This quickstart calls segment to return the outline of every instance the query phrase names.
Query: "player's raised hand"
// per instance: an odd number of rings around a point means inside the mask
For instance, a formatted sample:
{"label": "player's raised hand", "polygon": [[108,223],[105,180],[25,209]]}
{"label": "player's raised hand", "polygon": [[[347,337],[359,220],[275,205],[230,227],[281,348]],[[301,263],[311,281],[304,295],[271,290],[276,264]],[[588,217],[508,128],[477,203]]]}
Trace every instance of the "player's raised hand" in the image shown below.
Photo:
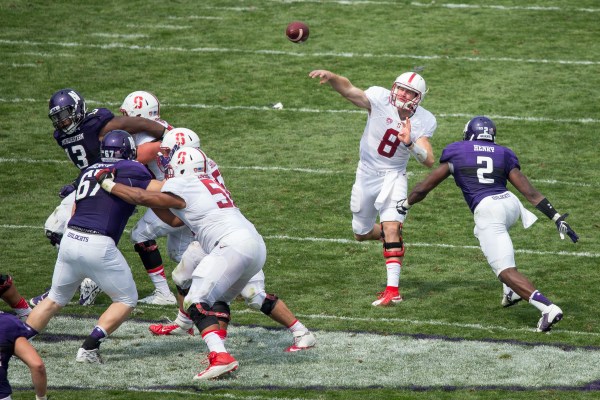
{"label": "player's raised hand", "polygon": [[406,118],[406,119],[402,121],[402,128],[398,134],[397,136],[399,140],[403,143],[408,147],[412,144],[411,135],[411,123],[410,118]]}
{"label": "player's raised hand", "polygon": [[573,243],[575,243],[578,241],[579,237],[565,220],[569,214],[567,213],[560,216],[555,222],[560,236],[563,241],[565,238],[565,233],[569,236]]}
{"label": "player's raised hand", "polygon": [[333,73],[329,71],[325,70],[314,70],[309,73],[309,77],[314,78],[320,78],[320,79],[319,83],[322,84],[326,83],[333,77]]}

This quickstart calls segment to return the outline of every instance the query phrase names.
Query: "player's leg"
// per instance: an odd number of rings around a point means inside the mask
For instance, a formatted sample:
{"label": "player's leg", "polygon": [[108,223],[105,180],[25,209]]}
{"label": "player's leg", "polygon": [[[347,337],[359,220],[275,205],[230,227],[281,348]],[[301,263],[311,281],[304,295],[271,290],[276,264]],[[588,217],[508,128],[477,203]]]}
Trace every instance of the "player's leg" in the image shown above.
{"label": "player's leg", "polygon": [[0,274],[0,296],[13,310],[20,319],[24,321],[32,310],[25,299],[19,293],[13,279],[10,275],[4,274],[5,275]]}
{"label": "player's leg", "polygon": [[316,343],[316,339],[312,333],[306,327],[289,309],[284,301],[273,294],[266,293],[265,288],[265,278],[263,270],[252,277],[241,292],[242,296],[249,307],[260,311],[275,321],[284,326],[292,333],[294,343],[285,350],[289,352],[313,348]]}
{"label": "player's leg", "polygon": [[165,236],[176,228],[173,228],[164,223],[151,209],[147,209],[144,215],[135,225],[131,233],[131,240],[134,244],[134,249],[138,254],[147,273],[155,288],[154,292],[150,295],[138,301],[141,303],[167,305],[176,304],[176,300],[169,288],[165,273],[163,260],[156,239]]}
{"label": "player's leg", "polygon": [[480,243],[481,248],[492,269],[501,282],[506,285],[521,297],[540,310],[542,316],[538,323],[537,330],[541,332],[548,332],[553,325],[561,320],[563,316],[562,310],[539,292],[527,278],[517,270],[514,255],[514,249],[508,230],[518,219],[520,212],[518,199],[514,198],[495,199],[488,197],[477,206],[474,213],[475,227],[474,232]]}
{"label": "player's leg", "polygon": [[100,317],[95,327],[84,341],[77,354],[76,362],[101,363],[102,359],[99,353],[100,344],[124,322],[133,310],[138,300],[137,289],[130,269],[124,257],[115,245],[113,240],[109,237],[100,235],[90,235],[86,251],[89,255],[87,263],[83,266],[88,274],[111,299],[112,303]]}
{"label": "player's leg", "polygon": [[179,308],[177,317],[172,323],[164,324],[153,324],[149,326],[149,330],[155,335],[193,335],[193,322],[183,304],[184,297],[188,294],[192,281],[192,275],[195,269],[206,255],[199,242],[193,240],[183,253],[177,266],[172,273],[172,277],[177,289],[177,300]]}

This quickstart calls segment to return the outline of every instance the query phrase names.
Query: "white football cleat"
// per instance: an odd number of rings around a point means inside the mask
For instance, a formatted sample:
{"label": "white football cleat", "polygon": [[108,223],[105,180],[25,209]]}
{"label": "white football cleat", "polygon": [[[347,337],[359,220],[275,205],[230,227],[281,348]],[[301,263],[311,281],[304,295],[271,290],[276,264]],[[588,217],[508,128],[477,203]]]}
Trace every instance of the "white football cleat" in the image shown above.
{"label": "white football cleat", "polygon": [[553,325],[559,322],[563,318],[563,314],[561,309],[553,304],[549,307],[548,312],[542,314],[542,316],[538,322],[536,330],[538,332],[548,332],[552,329]]}
{"label": "white football cleat", "polygon": [[176,305],[177,301],[174,295],[170,291],[166,294],[160,292],[156,289],[152,294],[146,297],[139,300],[138,299],[138,303],[150,304],[159,305]]}
{"label": "white football cleat", "polygon": [[82,348],[79,348],[76,358],[77,362],[85,363],[89,363],[102,364],[103,360],[99,353],[99,349],[86,350]]}
{"label": "white football cleat", "polygon": [[100,287],[90,278],[85,278],[82,282],[80,286],[80,291],[79,304],[85,306],[93,305],[97,296],[101,291]]}
{"label": "white football cleat", "polygon": [[293,344],[287,348],[286,348],[285,352],[294,352],[308,349],[313,348],[316,344],[316,339],[314,335],[309,331],[298,331],[293,333]]}

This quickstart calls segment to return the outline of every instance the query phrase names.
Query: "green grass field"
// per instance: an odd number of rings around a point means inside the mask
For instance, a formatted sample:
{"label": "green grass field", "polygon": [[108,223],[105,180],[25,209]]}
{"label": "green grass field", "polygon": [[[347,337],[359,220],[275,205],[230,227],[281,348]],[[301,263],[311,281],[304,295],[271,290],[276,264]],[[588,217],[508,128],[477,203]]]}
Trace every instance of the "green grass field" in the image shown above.
{"label": "green grass field", "polygon": [[[391,399],[480,399],[597,398],[600,385],[600,324],[599,229],[600,163],[598,155],[600,116],[600,6],[597,1],[462,1],[458,2],[258,0],[87,2],[6,0],[0,3],[0,167],[0,245],[3,263],[0,273],[11,273],[24,297],[36,296],[50,283],[56,254],[43,234],[43,222],[59,202],[58,190],[78,174],[54,140],[46,102],[57,89],[71,86],[86,98],[89,108],[106,107],[116,112],[124,97],[133,90],[150,90],[162,101],[161,116],[173,125],[191,128],[200,135],[203,149],[218,163],[236,203],[267,240],[268,258],[265,268],[267,290],[280,296],[319,339],[317,348],[289,358],[280,353],[291,337],[262,314],[248,311],[242,302],[232,304],[234,324],[229,345],[241,364],[236,378],[201,387],[191,380],[205,347],[199,338],[177,343],[152,338],[145,328],[148,322],[176,316],[171,307],[139,306],[132,321],[103,345],[109,357],[99,375],[91,368],[73,372],[76,349],[110,301],[102,294],[93,307],[67,306],[62,313],[76,319],[57,318],[44,334],[78,336],[52,345],[41,336],[35,340],[48,366],[52,399]],[[357,87],[390,86],[397,75],[419,66],[430,90],[422,105],[437,116],[438,128],[432,142],[436,159],[446,144],[461,139],[463,126],[472,116],[486,114],[497,122],[498,142],[514,149],[533,184],[563,213],[582,239],[576,244],[560,240],[553,224],[530,206],[540,220],[527,231],[517,226],[511,231],[519,269],[566,312],[564,320],[548,335],[534,333],[539,311],[524,303],[505,310],[500,305],[501,287],[485,261],[473,232],[472,215],[451,179],[411,210],[404,231],[407,252],[400,282],[405,301],[395,307],[380,309],[369,305],[386,283],[380,243],[358,243],[353,240],[349,201],[366,114],[307,75],[312,69],[328,69],[348,77]],[[153,289],[126,233],[118,246],[131,264],[141,298]],[[15,360],[8,371],[18,400],[33,398],[28,372]],[[312,29],[307,43],[289,43],[283,32],[292,20],[304,20]],[[410,160],[409,189],[425,177],[429,170]],[[163,252],[168,272],[175,266]],[[129,222],[129,229],[142,214],[141,209]],[[269,106],[279,101],[285,107],[280,111]],[[153,364],[164,361],[164,372]]]}

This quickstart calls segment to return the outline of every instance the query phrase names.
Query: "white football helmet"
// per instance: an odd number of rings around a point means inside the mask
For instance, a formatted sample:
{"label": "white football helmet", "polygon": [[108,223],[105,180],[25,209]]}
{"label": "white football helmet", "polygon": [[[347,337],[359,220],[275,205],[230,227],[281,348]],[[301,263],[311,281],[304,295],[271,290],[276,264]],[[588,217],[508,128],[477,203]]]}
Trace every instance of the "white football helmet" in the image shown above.
{"label": "white football helmet", "polygon": [[185,147],[176,151],[172,156],[170,162],[167,166],[165,174],[165,178],[168,179],[176,177],[183,177],[185,176],[206,174],[207,168],[207,157],[203,152],[197,149],[189,147]]}
{"label": "white football helmet", "polygon": [[[415,72],[406,72],[397,77],[391,90],[390,95],[390,103],[396,107],[396,108],[406,110],[414,113],[420,103],[424,98],[427,91],[425,80],[420,75]],[[408,90],[417,94],[414,98],[410,99],[400,92],[404,90]]]}
{"label": "white football helmet", "polygon": [[153,120],[160,119],[160,104],[157,98],[151,93],[144,91],[134,91],[125,98],[120,108],[120,112],[125,116],[136,117],[141,117]]}
{"label": "white football helmet", "polygon": [[192,147],[200,150],[200,138],[195,132],[187,128],[173,128],[164,135],[160,148],[161,153],[166,157],[170,156],[171,152],[183,147]]}

